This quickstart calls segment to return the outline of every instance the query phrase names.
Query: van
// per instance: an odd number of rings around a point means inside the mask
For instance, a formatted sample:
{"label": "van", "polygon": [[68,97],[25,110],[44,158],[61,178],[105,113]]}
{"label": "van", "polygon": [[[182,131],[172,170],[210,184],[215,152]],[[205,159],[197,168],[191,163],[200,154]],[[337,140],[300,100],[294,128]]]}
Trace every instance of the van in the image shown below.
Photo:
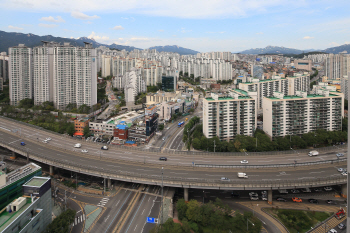
{"label": "van", "polygon": [[82,146],[80,145],[82,144],[78,143],[74,145],[74,148],[80,148]]}
{"label": "van", "polygon": [[319,152],[314,150],[315,151],[310,151],[308,154],[310,157],[319,155]]}

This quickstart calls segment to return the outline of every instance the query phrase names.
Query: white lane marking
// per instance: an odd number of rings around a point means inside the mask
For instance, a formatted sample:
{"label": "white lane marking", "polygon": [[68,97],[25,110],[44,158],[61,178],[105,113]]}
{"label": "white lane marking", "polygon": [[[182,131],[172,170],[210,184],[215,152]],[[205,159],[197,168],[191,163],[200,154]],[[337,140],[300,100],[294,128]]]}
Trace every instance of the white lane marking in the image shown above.
{"label": "white lane marking", "polygon": [[120,200],[119,200],[116,205],[117,206],[119,204]]}
{"label": "white lane marking", "polygon": [[75,213],[77,214],[82,211],[80,210]]}
{"label": "white lane marking", "polygon": [[136,231],[136,229],[138,225],[138,223],[135,227],[134,231]]}
{"label": "white lane marking", "polygon": [[145,210],[146,209],[144,209],[141,214],[142,216],[143,214]]}
{"label": "white lane marking", "polygon": [[321,173],[326,171],[320,171],[318,172],[310,172],[310,174],[315,173]]}
{"label": "white lane marking", "polygon": [[168,173],[181,174],[189,174],[187,173],[178,173],[174,172],[170,172]]}

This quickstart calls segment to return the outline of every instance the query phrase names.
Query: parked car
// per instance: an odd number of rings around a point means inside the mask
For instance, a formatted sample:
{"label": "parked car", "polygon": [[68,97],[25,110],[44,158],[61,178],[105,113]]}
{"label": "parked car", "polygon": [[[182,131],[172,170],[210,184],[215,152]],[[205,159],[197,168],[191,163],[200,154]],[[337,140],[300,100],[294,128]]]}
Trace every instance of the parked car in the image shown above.
{"label": "parked car", "polygon": [[331,229],[327,232],[330,233],[336,233],[338,232],[334,229]]}
{"label": "parked car", "polygon": [[163,161],[167,161],[167,158],[165,157],[160,157],[159,160]]}
{"label": "parked car", "polygon": [[46,140],[41,141],[44,143],[48,143],[48,141]]}
{"label": "parked car", "polygon": [[276,198],[277,201],[286,202],[287,200],[281,197]]}
{"label": "parked car", "polygon": [[262,196],[263,195],[267,195],[267,191],[261,191]]}
{"label": "parked car", "polygon": [[328,191],[332,191],[333,189],[333,188],[328,186],[323,188],[325,189],[323,190]]}
{"label": "parked car", "polygon": [[326,200],[326,203],[329,204],[333,205],[337,204],[335,201],[331,200]]}
{"label": "parked car", "polygon": [[226,177],[221,177],[221,181],[229,181],[231,180]]}
{"label": "parked car", "polygon": [[241,196],[237,193],[233,192],[231,194],[232,197],[239,197]]}
{"label": "parked car", "polygon": [[343,172],[344,170],[344,168],[338,168],[337,171],[339,172]]}
{"label": "parked car", "polygon": [[293,194],[300,193],[300,191],[296,189],[292,189],[291,191]]}
{"label": "parked car", "polygon": [[322,189],[320,188],[315,188],[314,191],[317,192],[322,192]]}
{"label": "parked car", "polygon": [[302,199],[297,197],[293,197],[292,200],[294,202],[296,202],[301,203],[302,201]]}
{"label": "parked car", "polygon": [[347,176],[347,172],[342,172],[341,175]]}
{"label": "parked car", "polygon": [[248,164],[248,161],[247,160],[243,160],[242,159],[241,164]]}
{"label": "parked car", "polygon": [[257,196],[252,196],[251,195],[250,200],[259,200],[259,197]]}
{"label": "parked car", "polygon": [[336,156],[339,157],[343,157],[345,155],[342,153],[337,153]]}
{"label": "parked car", "polygon": [[318,204],[318,200],[314,199],[308,199],[309,203],[313,203]]}
{"label": "parked car", "polygon": [[250,191],[249,196],[258,196],[258,193],[254,192],[251,192]]}
{"label": "parked car", "polygon": [[342,223],[341,222],[338,226],[339,230],[340,228],[341,230],[346,228],[346,225]]}

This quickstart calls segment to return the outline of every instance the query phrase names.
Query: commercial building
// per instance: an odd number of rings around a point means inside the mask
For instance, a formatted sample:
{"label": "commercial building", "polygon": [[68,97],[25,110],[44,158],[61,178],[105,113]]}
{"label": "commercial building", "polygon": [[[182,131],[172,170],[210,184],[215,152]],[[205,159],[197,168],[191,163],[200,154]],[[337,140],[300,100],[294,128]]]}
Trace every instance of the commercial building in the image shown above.
{"label": "commercial building", "polygon": [[23,190],[23,196],[18,198],[12,202],[6,203],[7,207],[0,213],[0,232],[5,233],[21,232],[25,233],[34,232],[43,232],[47,226],[51,223],[52,219],[51,185],[51,179],[46,177],[34,177],[22,186],[19,187]]}
{"label": "commercial building", "polygon": [[33,97],[33,72],[32,53],[32,49],[27,47],[23,44],[19,44],[18,46],[10,47],[9,50],[9,89],[10,105],[18,105],[20,101],[27,98],[32,99]]}
{"label": "commercial building", "polygon": [[162,76],[162,91],[169,91],[167,92],[172,91],[170,92],[175,91],[177,90],[177,82],[176,77],[172,76]]}
{"label": "commercial building", "polygon": [[83,136],[84,134],[84,128],[89,125],[90,120],[88,119],[90,118],[85,118],[83,119],[75,119],[74,122],[75,133],[73,134],[76,136]]}
{"label": "commercial building", "polygon": [[312,70],[312,61],[310,60],[300,60],[302,59],[298,60],[296,60],[298,59],[294,60],[294,66],[296,69],[300,69],[310,71]]}
{"label": "commercial building", "polygon": [[236,135],[242,135],[253,136],[253,135],[257,126],[256,96],[257,92],[248,92],[237,89],[233,91],[230,91],[228,95],[224,96],[220,96],[217,94],[211,93],[211,98],[205,98],[203,101],[203,133],[208,139],[216,136],[221,140],[229,141],[234,139]]}
{"label": "commercial building", "polygon": [[146,97],[146,103],[147,105],[158,104],[164,102],[173,101],[177,101],[178,98],[179,100],[181,96],[181,92],[180,91],[172,92],[167,92],[159,91],[156,93],[148,93]]}
{"label": "commercial building", "polygon": [[22,185],[33,177],[35,176],[39,176],[43,173],[41,167],[33,163],[30,163],[13,171],[7,174],[3,171],[0,171],[0,210],[4,208],[6,204],[12,201],[23,194],[22,189]]}
{"label": "commercial building", "polygon": [[264,119],[263,129],[271,138],[275,137],[291,135],[301,135],[319,129],[324,129],[330,131],[337,130],[341,130],[342,126],[342,118],[344,115],[344,97],[342,93],[338,92],[331,92],[328,90],[318,90],[316,94],[307,94],[307,92],[297,91],[295,95],[291,96],[284,95],[283,93],[275,92],[272,97],[265,97],[263,100],[263,113]]}

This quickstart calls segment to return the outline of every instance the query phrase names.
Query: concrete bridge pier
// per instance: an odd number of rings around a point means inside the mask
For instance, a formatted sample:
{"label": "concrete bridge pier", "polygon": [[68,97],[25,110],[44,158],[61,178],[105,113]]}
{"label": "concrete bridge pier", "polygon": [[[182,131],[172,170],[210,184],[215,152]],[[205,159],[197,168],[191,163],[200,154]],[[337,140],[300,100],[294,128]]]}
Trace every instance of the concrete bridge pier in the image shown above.
{"label": "concrete bridge pier", "polygon": [[50,176],[53,176],[54,174],[54,167],[50,165],[49,170]]}
{"label": "concrete bridge pier", "polygon": [[184,188],[184,197],[185,201],[188,201],[188,190],[189,192],[188,188]]}
{"label": "concrete bridge pier", "polygon": [[267,193],[268,191],[268,203],[272,205],[272,190],[268,190]]}
{"label": "concrete bridge pier", "polygon": [[108,179],[108,183],[107,186],[109,190],[111,187],[111,179]]}
{"label": "concrete bridge pier", "polygon": [[347,191],[348,187],[347,184],[342,184],[341,187],[341,195],[343,198],[347,198],[347,193],[348,189]]}
{"label": "concrete bridge pier", "polygon": [[10,157],[11,160],[15,160],[16,159],[16,155],[14,151],[12,151],[12,155]]}

